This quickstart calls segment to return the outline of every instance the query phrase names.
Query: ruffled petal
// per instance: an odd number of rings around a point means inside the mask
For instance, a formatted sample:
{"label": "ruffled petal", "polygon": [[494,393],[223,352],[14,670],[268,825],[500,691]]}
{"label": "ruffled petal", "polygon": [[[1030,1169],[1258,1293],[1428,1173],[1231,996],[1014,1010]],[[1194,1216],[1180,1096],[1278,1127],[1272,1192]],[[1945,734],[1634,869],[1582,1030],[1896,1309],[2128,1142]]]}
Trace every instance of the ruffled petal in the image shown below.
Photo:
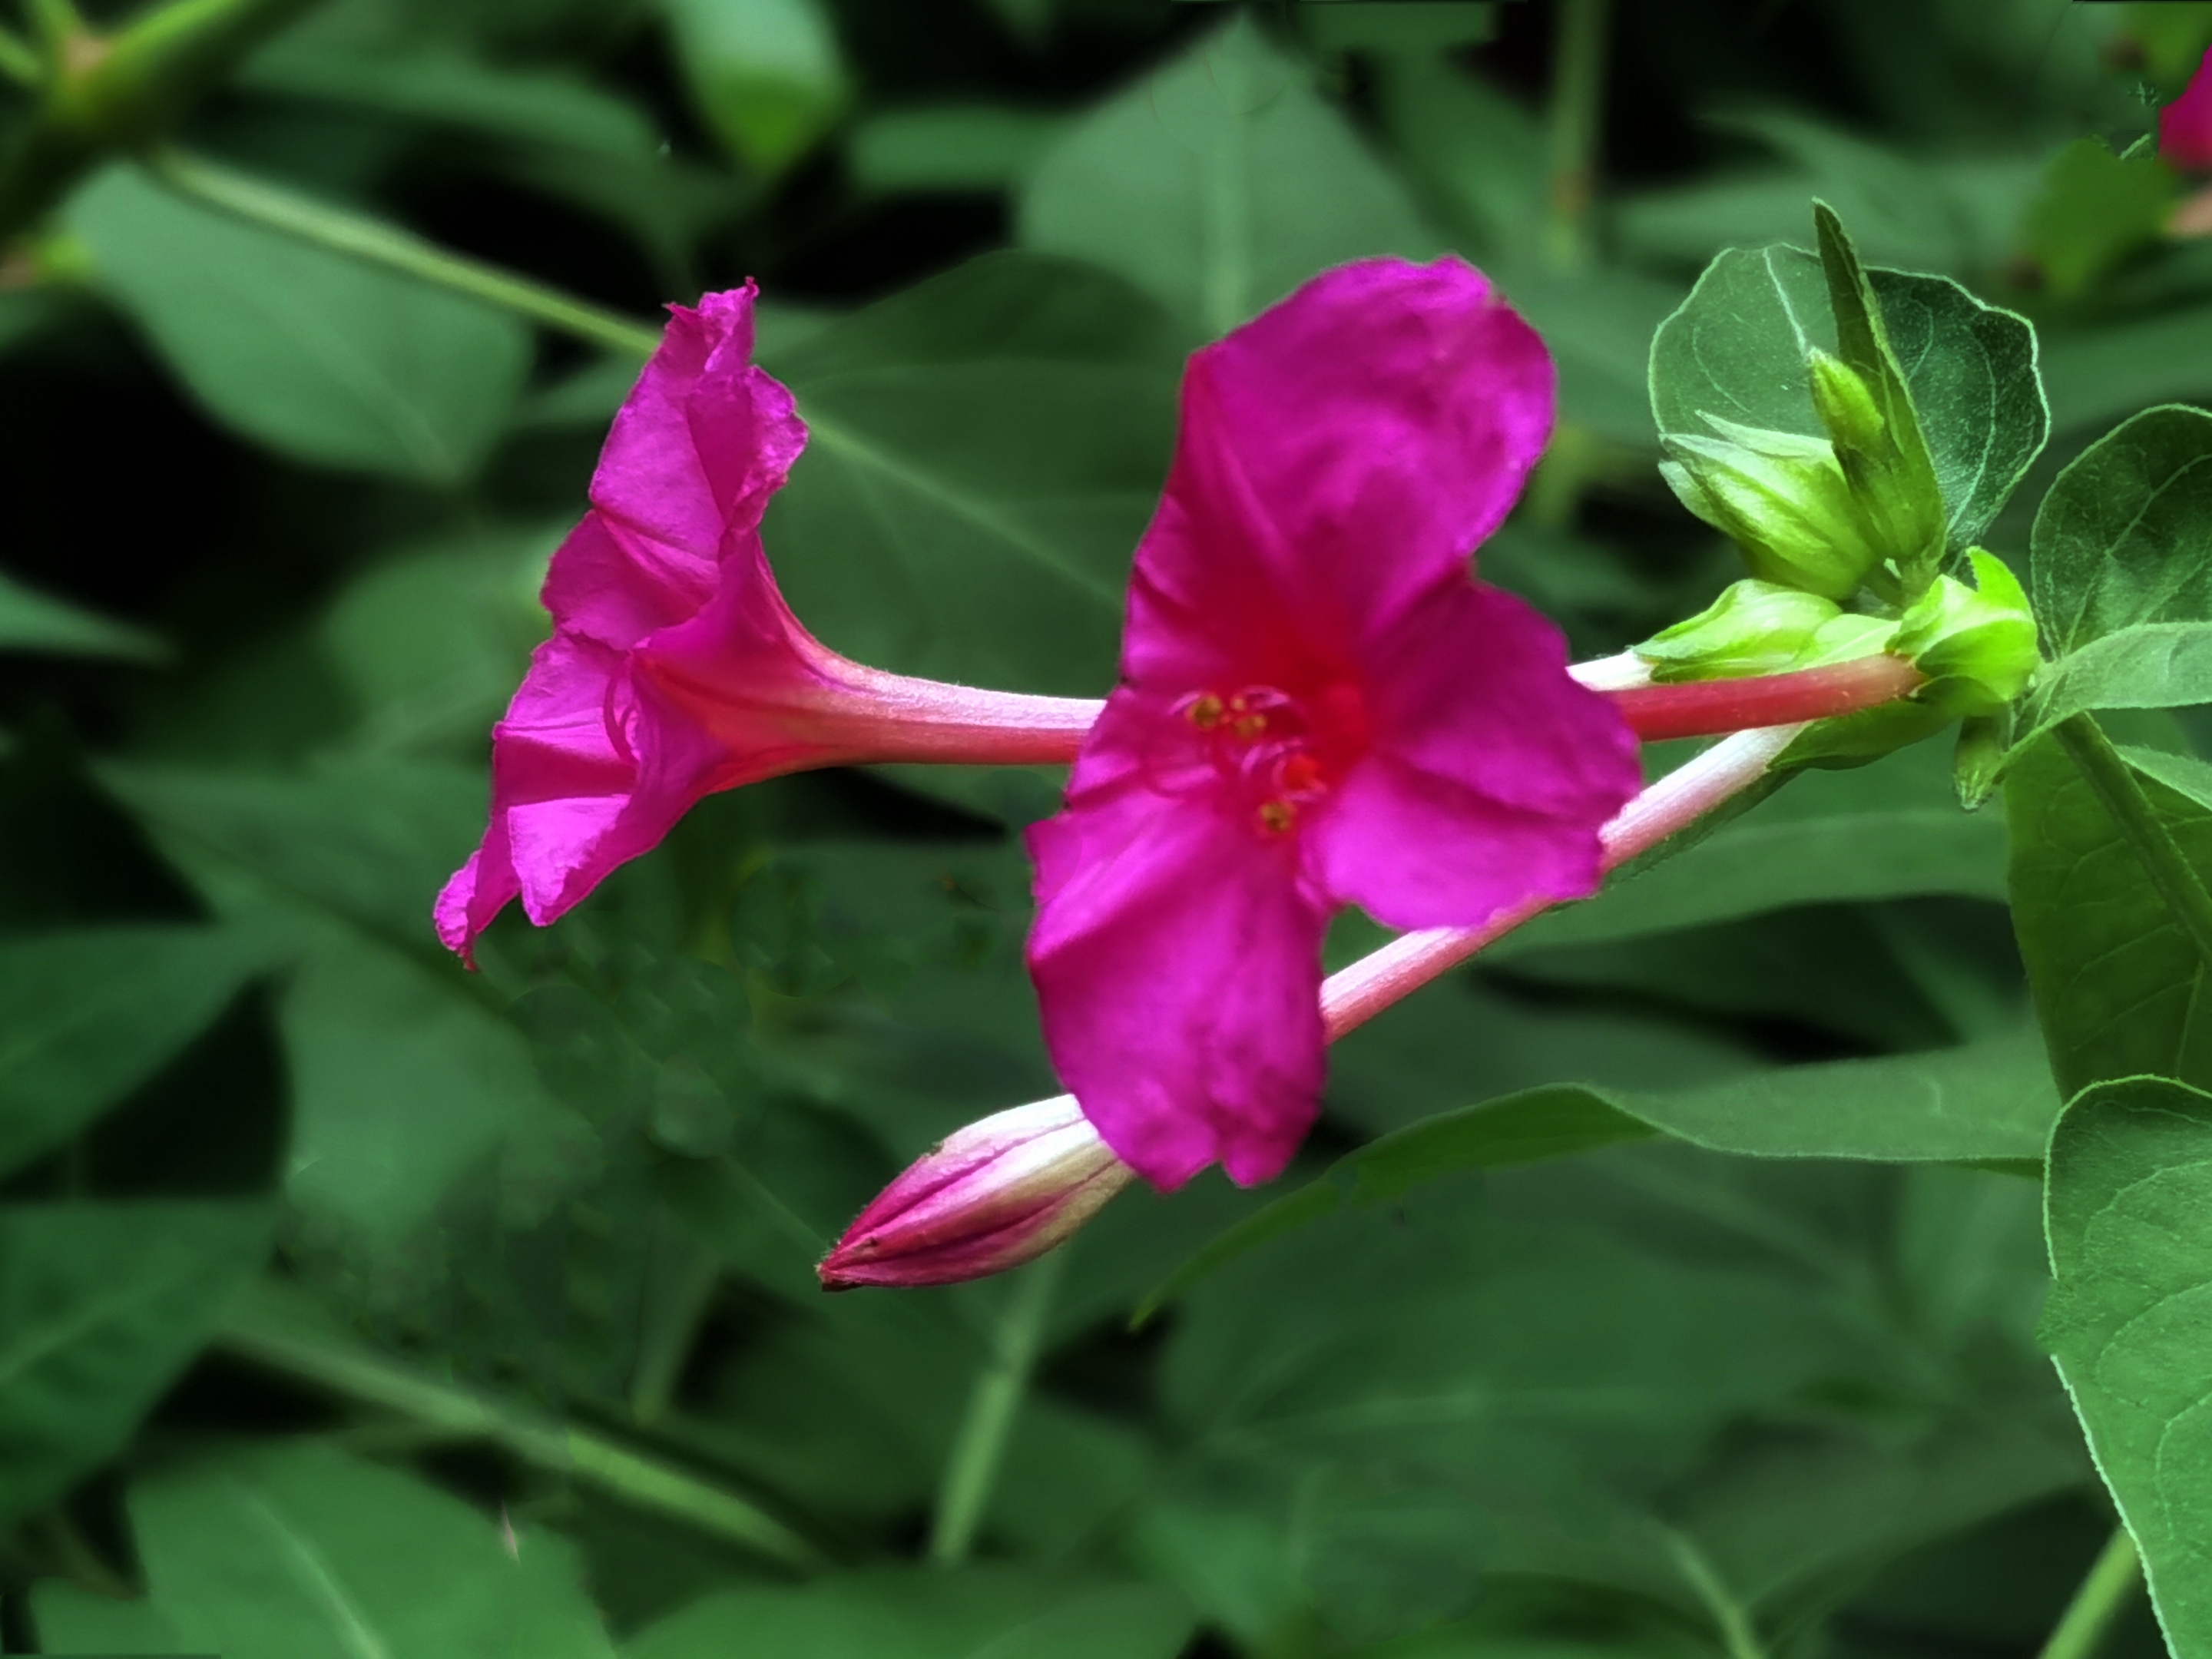
{"label": "ruffled petal", "polygon": [[1040,904],[1029,948],[1048,1047],[1058,1072],[1111,1150],[1156,1186],[1171,1189],[1215,1161],[1243,1184],[1279,1174],[1315,1118],[1324,1068],[1318,956],[1327,912],[1299,884],[1294,854],[1203,798],[1164,804],[1146,784],[1144,760],[1113,728],[1133,712],[1111,702],[1092,739],[1100,763],[1080,767],[1067,811],[1030,831]]}
{"label": "ruffled petal", "polygon": [[1569,678],[1565,643],[1555,626],[1516,597],[1456,580],[1443,585],[1389,635],[1370,641],[1364,680],[1372,735],[1368,754],[1347,775],[1308,831],[1307,854],[1316,881],[1335,902],[1357,903],[1393,928],[1474,926],[1532,895],[1561,901],[1588,896],[1600,883],[1600,830],[1641,787],[1635,737],[1612,702]]}
{"label": "ruffled petal", "polygon": [[1138,554],[1125,666],[1134,683],[1216,675],[1226,661],[1255,678],[1300,655],[1330,658],[1352,639],[1385,631],[1445,572],[1459,566],[1504,518],[1547,441],[1554,411],[1554,371],[1542,341],[1473,268],[1449,257],[1427,266],[1378,258],[1331,270],[1193,359],[1185,379],[1177,452],[1162,507]]}
{"label": "ruffled petal", "polygon": [[556,623],[494,735],[491,817],[483,845],[441,895],[435,915],[441,939],[464,954],[503,904],[519,893],[532,920],[544,924],[574,905],[618,864],[650,849],[700,795],[730,783],[727,749],[636,672],[641,653],[740,663],[763,687],[803,681],[811,671],[800,654],[806,639],[783,605],[756,532],[768,498],[784,480],[806,436],[787,391],[750,363],[753,288],[750,285],[672,312],[664,338],[613,424],[592,486],[592,508],[554,556],[541,597]]}

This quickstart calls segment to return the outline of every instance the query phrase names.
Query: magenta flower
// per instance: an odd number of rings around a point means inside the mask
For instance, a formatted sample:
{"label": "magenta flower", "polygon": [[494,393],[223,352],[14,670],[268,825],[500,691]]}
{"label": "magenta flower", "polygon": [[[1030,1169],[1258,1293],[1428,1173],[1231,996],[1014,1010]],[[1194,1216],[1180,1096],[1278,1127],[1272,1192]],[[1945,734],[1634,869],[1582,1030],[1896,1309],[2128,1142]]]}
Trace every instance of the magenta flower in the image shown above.
{"label": "magenta flower", "polygon": [[1061,1077],[1110,1148],[1157,1186],[1171,1188],[1213,1161],[1247,1184],[1279,1174],[1314,1119],[1324,1072],[1319,947],[1330,915],[1352,902],[1394,928],[1474,926],[1517,902],[1587,896],[1599,881],[1600,828],[1637,790],[1640,775],[1632,730],[1606,699],[1571,680],[1558,630],[1521,601],[1473,581],[1468,556],[1504,519],[1548,438],[1553,374],[1543,343],[1474,270],[1449,258],[1425,267],[1376,259],[1329,272],[1191,361],[1183,386],[1179,444],[1162,504],[1136,555],[1120,684],[1079,754],[1063,812],[1030,831],[1039,909],[1029,951],[1049,1050]]}
{"label": "magenta flower", "polygon": [[1103,1144],[1073,1101],[1064,1097],[999,1113],[955,1132],[898,1176],[856,1219],[817,1270],[825,1289],[840,1290],[870,1285],[913,1286],[954,1283],[1007,1270],[1040,1256],[1070,1236],[1134,1177]]}
{"label": "magenta flower", "polygon": [[2163,159],[2176,167],[2193,171],[2212,170],[2212,51],[2209,51],[2183,94],[2161,108],[2159,117],[2159,151]]}
{"label": "magenta flower", "polygon": [[979,691],[881,672],[849,661],[812,639],[783,603],[757,532],[767,503],[801,453],[806,434],[787,390],[751,364],[753,285],[672,310],[666,334],[614,422],[591,485],[592,509],[554,556],[542,597],[556,623],[494,735],[491,820],[481,846],[439,896],[434,917],[441,939],[465,955],[499,909],[519,894],[530,919],[543,926],[576,904],[617,866],[655,847],[688,806],[707,793],[808,768],[897,759],[1014,763],[1066,761],[1098,708],[1097,702]]}

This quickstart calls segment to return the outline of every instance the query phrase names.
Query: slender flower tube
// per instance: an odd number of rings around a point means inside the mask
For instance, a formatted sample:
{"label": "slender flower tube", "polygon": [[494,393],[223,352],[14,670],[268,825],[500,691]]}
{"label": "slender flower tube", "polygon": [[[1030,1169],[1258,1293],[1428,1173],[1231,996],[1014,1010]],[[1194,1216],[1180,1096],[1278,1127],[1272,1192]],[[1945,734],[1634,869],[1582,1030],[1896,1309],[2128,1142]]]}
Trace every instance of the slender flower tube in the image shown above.
{"label": "slender flower tube", "polygon": [[443,942],[465,955],[500,908],[519,894],[531,919],[543,926],[574,906],[619,864],[649,850],[700,797],[787,772],[866,762],[915,761],[1017,763],[1066,761],[1097,714],[1097,702],[982,691],[884,673],[849,661],[812,639],[781,599],[757,533],[762,514],[806,441],[789,392],[750,362],[754,289],[750,283],[672,312],[663,341],[614,422],[590,489],[591,510],[554,556],[542,597],[556,623],[494,735],[490,821],[482,845],[440,896],[434,918]]}
{"label": "slender flower tube", "polygon": [[1599,830],[1637,790],[1634,735],[1613,706],[1571,678],[1558,629],[1521,600],[1473,581],[1468,557],[1508,513],[1550,434],[1554,372],[1542,342],[1473,269],[1449,258],[1425,267],[1381,258],[1333,270],[1189,362],[1177,448],[1161,505],[1135,556],[1120,683],[1077,757],[1063,813],[1030,831],[1038,904],[1029,957],[1054,1065],[1109,1146],[1154,1184],[1170,1188],[1217,1160],[1241,1183],[1270,1179],[1286,1164],[1317,1111],[1323,1068],[1319,951],[1329,915],[1352,902],[1394,927],[1479,925],[1512,904],[1583,896],[1599,881]]}
{"label": "slender flower tube", "polygon": [[825,1289],[838,1290],[867,1285],[925,1285],[957,1282],[1004,1271],[1043,1254],[1068,1237],[1135,1176],[1100,1140],[1070,1097],[1006,1110],[958,1130],[912,1165],[863,1211],[817,1271]]}
{"label": "slender flower tube", "polygon": [[[824,1287],[939,1285],[1005,1271],[1042,1255],[1062,1242],[1138,1173],[1116,1158],[1069,1095],[1001,1112],[957,1132],[898,1177],[855,1221],[817,1270]],[[1613,870],[1648,851],[1758,781],[1802,726],[1740,732],[1638,793],[1603,830],[1603,866]],[[1321,1024],[1333,1042],[1549,908],[1549,900],[1530,896],[1474,927],[1429,929],[1408,933],[1325,980],[1318,998]]]}

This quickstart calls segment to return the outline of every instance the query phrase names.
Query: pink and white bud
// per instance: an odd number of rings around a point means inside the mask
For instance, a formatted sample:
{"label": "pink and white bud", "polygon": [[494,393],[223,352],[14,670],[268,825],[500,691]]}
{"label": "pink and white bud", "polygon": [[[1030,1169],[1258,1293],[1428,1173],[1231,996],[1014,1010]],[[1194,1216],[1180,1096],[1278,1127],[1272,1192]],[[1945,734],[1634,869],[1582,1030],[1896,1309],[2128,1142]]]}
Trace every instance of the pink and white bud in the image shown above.
{"label": "pink and white bud", "polygon": [[824,1289],[842,1290],[862,1285],[921,1286],[958,1282],[997,1273],[1030,1261],[1062,1243],[1135,1176],[1108,1148],[1069,1096],[1000,1112],[957,1131],[910,1166],[866,1208],[817,1269]]}

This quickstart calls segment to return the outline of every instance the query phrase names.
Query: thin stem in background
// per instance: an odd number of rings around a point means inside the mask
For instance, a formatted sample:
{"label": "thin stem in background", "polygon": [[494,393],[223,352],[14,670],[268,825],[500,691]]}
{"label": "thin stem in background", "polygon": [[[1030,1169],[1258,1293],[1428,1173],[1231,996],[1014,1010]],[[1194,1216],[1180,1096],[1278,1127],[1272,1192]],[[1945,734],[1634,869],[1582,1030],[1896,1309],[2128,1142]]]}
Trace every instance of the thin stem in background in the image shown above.
{"label": "thin stem in background", "polygon": [[213,163],[167,149],[148,159],[149,170],[173,190],[246,221],[502,307],[564,333],[614,352],[644,358],[659,345],[659,330],[497,267],[453,252],[403,229],[326,204]]}
{"label": "thin stem in background", "polygon": [[591,1431],[530,1419],[477,1391],[437,1380],[373,1352],[284,1328],[288,1322],[257,1315],[250,1302],[231,1315],[217,1340],[231,1352],[360,1402],[392,1412],[446,1435],[487,1440],[534,1467],[589,1484],[635,1507],[664,1514],[790,1567],[811,1570],[825,1564],[811,1543],[745,1498]]}
{"label": "thin stem in background", "polygon": [[2196,947],[2206,968],[2212,968],[2212,896],[2158,816],[2127,763],[2092,716],[2085,713],[2069,717],[2054,727],[2057,737],[2128,843],[2172,917]]}
{"label": "thin stem in background", "polygon": [[1666,1534],[1669,1550],[1685,1579],[1715,1620],[1729,1659],[1767,1659],[1747,1608],[1720,1577],[1705,1554],[1688,1535],[1669,1528]]}
{"label": "thin stem in background", "polygon": [[1610,0],[1559,0],[1548,115],[1549,137],[1548,201],[1544,243],[1547,258],[1554,270],[1570,272],[1583,266],[1590,252],[1587,216],[1593,195],[1602,117],[1605,66]]}
{"label": "thin stem in background", "polygon": [[2141,1562],[2132,1538],[2124,1524],[2118,1527],[2096,1559],[2039,1654],[2039,1659],[2089,1659],[2142,1580]]}
{"label": "thin stem in background", "polygon": [[940,1485],[929,1549],[931,1560],[952,1566],[967,1560],[984,1514],[1036,1358],[1054,1291],[1065,1262],[1065,1252],[1055,1251],[1018,1273],[993,1335],[992,1352],[976,1378]]}

